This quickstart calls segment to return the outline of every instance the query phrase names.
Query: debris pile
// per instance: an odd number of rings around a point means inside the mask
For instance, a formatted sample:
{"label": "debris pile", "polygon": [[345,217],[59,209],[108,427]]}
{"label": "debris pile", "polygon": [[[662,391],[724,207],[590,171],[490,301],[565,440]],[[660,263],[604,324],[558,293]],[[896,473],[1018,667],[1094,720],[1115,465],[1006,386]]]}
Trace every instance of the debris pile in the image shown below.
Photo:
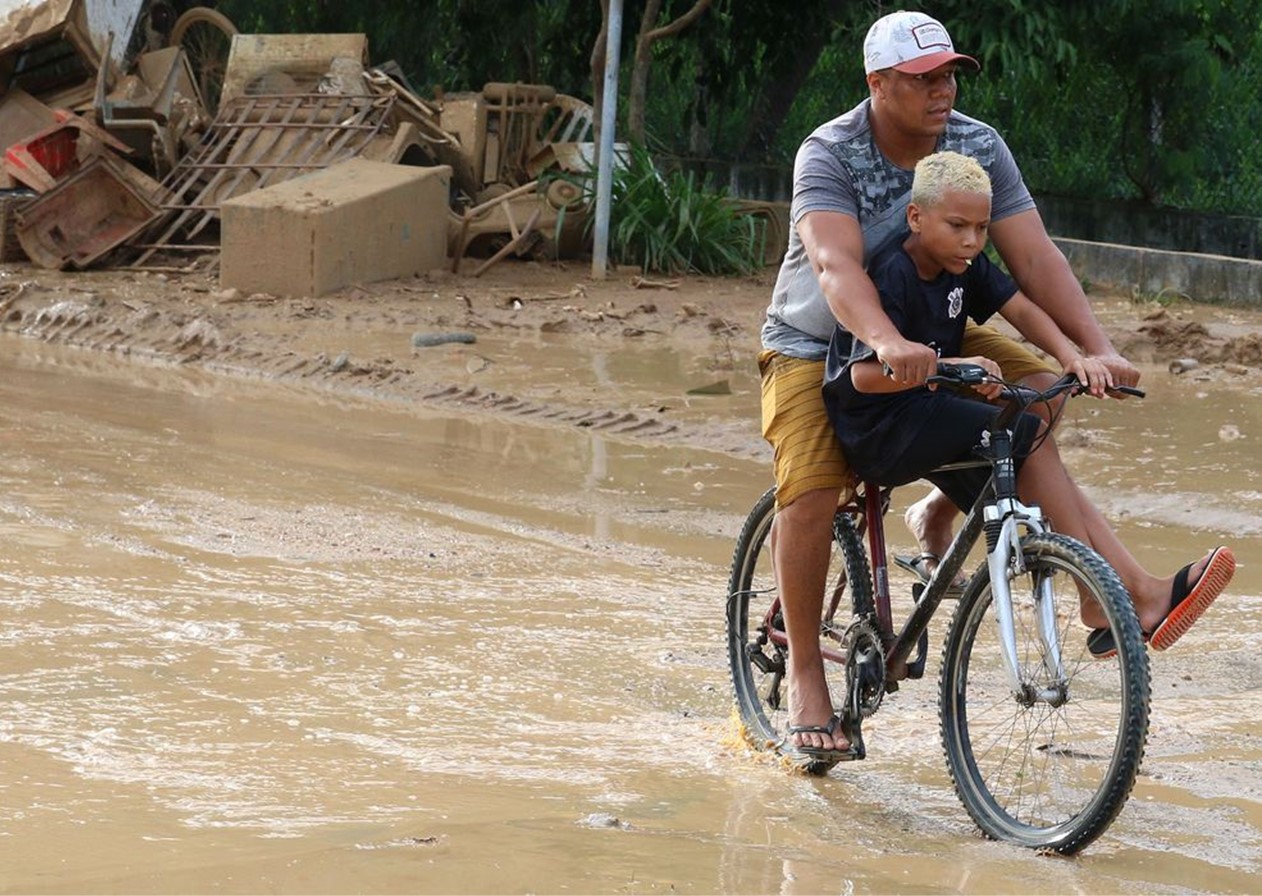
{"label": "debris pile", "polygon": [[542,85],[491,83],[478,92],[420,97],[393,63],[372,66],[365,34],[242,34],[218,11],[157,0],[0,0],[0,263],[27,258],[43,267],[80,269],[105,265],[184,271],[217,268],[233,288],[276,291],[279,283],[314,295],[353,282],[384,279],[477,257],[476,275],[506,256],[542,252],[558,257],[583,252],[588,203],[582,184],[594,155],[591,105]]}

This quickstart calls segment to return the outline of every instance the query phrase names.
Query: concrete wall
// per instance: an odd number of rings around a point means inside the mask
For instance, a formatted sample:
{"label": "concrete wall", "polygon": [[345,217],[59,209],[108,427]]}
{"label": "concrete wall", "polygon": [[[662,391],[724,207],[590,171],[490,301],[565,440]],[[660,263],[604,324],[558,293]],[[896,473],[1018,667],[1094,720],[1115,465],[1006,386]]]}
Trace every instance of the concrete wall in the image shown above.
{"label": "concrete wall", "polygon": [[1262,218],[1239,215],[1214,214],[1148,206],[1136,201],[1072,198],[1038,194],[1035,199],[1049,232],[1074,239],[1166,250],[1251,259],[1262,259]]}
{"label": "concrete wall", "polygon": [[1262,261],[1234,258],[1223,256],[1169,251],[1061,238],[1053,239],[1068,259],[1077,276],[1095,288],[1102,287],[1129,293],[1133,291],[1145,296],[1156,296],[1162,293],[1180,295],[1196,301],[1262,307]]}
{"label": "concrete wall", "polygon": [[[1133,246],[1054,237],[1053,240],[1066,256],[1078,277],[1096,288],[1105,288],[1128,294],[1134,292],[1154,297],[1163,292],[1185,296],[1200,302],[1262,307],[1262,261],[1207,254],[1170,251]],[[779,242],[776,252],[769,245],[767,255],[769,263],[778,263],[783,251],[788,231],[788,204],[779,204],[774,207],[782,218],[782,229],[774,236]]]}

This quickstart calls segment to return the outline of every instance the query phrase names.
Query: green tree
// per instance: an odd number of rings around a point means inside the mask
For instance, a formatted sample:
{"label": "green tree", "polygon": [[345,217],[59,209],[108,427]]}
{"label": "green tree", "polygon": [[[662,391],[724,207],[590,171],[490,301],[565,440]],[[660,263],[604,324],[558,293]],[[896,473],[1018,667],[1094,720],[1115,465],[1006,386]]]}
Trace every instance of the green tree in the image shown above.
{"label": "green tree", "polygon": [[664,40],[677,36],[700,18],[710,6],[712,0],[694,0],[689,9],[672,20],[660,22],[663,0],[647,0],[642,14],[640,28],[636,40],[628,94],[627,134],[632,141],[643,145],[645,136],[645,108],[655,45]]}
{"label": "green tree", "polygon": [[1257,45],[1259,11],[1256,3],[1237,0],[1164,0],[1144,3],[1124,3],[1122,13],[1096,23],[1094,52],[1116,75],[1122,86],[1119,102],[1122,112],[1116,149],[1125,171],[1144,201],[1159,205],[1169,191],[1178,189],[1216,165],[1220,147],[1205,139],[1206,112],[1214,106],[1228,67],[1240,64]]}

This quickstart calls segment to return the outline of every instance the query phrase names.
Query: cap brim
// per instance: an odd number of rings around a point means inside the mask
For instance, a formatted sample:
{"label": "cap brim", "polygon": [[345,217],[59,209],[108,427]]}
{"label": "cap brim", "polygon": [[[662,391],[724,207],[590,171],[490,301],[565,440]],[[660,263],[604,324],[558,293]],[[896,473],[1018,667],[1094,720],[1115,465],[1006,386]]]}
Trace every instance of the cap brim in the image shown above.
{"label": "cap brim", "polygon": [[922,74],[933,70],[948,63],[962,63],[975,70],[979,71],[981,67],[979,62],[974,58],[966,55],[948,51],[926,55],[895,66],[894,69],[907,74]]}

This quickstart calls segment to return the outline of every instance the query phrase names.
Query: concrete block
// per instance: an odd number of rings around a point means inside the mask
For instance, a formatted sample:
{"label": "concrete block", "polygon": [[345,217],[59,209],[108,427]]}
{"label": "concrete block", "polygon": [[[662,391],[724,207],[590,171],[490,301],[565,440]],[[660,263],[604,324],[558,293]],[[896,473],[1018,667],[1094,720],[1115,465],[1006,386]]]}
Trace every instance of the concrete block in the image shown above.
{"label": "concrete block", "polygon": [[284,296],[318,296],[352,284],[411,276],[445,266],[451,167],[414,167],[355,159],[225,201],[221,207],[221,285],[247,294],[260,292]]}
{"label": "concrete block", "polygon": [[1065,255],[1076,275],[1089,281],[1091,285],[1126,292],[1135,291],[1142,295],[1153,296],[1161,295],[1184,296],[1199,302],[1256,306],[1262,301],[1262,261],[1221,256],[1159,250],[1112,244],[1055,238],[1054,242]]}

